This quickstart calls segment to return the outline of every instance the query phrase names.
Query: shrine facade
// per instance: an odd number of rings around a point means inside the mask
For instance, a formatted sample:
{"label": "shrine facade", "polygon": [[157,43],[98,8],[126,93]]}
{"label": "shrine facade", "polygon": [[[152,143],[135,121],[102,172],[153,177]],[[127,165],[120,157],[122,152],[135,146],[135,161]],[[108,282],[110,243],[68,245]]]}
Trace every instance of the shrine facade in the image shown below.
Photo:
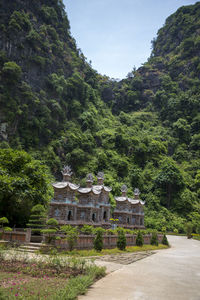
{"label": "shrine facade", "polygon": [[50,203],[49,218],[53,218],[57,219],[60,225],[66,224],[83,226],[85,224],[107,228],[111,228],[111,220],[112,216],[117,219],[120,227],[131,228],[144,228],[144,216],[143,207],[144,203],[139,198],[139,190],[134,190],[137,192],[134,199],[127,198],[126,193],[127,189],[125,185],[122,188],[122,197],[115,197],[116,203],[116,207],[111,217],[111,206],[109,200],[109,194],[112,189],[104,185],[104,175],[101,171],[97,175],[97,185],[93,185],[93,178],[92,174],[88,174],[86,180],[86,187],[81,187],[77,184],[71,183],[72,172],[70,167],[66,166],[62,171],[63,181],[59,182],[53,184],[54,192],[54,197]]}

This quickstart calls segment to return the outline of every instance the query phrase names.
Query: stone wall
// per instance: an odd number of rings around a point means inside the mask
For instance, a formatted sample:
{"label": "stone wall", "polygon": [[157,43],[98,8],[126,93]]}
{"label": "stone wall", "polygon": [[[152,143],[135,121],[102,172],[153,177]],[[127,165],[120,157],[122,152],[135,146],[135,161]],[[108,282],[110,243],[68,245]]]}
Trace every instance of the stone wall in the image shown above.
{"label": "stone wall", "polygon": [[[92,249],[93,245],[94,235],[79,235],[75,248],[79,250],[82,249]],[[104,235],[103,240],[103,248],[116,248],[118,235]],[[60,235],[61,239],[57,240],[54,241],[56,247],[63,249],[68,250],[68,244],[66,240],[64,240],[65,236],[64,235]],[[136,244],[136,235],[127,234],[126,237],[127,242],[127,246],[135,246]],[[150,244],[151,236],[150,234],[146,234],[148,235],[143,235],[144,240],[144,244]],[[158,239],[160,244],[161,243],[163,236],[162,234],[158,234]]]}
{"label": "stone wall", "polygon": [[2,237],[2,239],[6,241],[15,242],[19,244],[22,244],[29,243],[31,239],[31,229],[27,229],[26,232],[20,231],[3,232]]}

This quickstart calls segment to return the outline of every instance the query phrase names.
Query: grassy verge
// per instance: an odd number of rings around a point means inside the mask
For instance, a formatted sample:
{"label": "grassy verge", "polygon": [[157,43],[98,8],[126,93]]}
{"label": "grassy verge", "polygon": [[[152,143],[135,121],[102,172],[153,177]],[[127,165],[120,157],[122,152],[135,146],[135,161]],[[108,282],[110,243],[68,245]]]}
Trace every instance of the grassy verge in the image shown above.
{"label": "grassy verge", "polygon": [[200,242],[200,234],[192,234],[192,238],[196,240],[199,240]]}
{"label": "grassy verge", "polygon": [[105,276],[105,268],[98,267],[93,263],[80,258],[64,258],[57,255],[51,255],[44,258],[39,257],[32,259],[25,255],[16,253],[15,251],[0,251],[0,263],[1,267],[0,274],[0,300],[8,299],[9,300],[16,299],[25,300],[23,299],[38,300],[48,299],[55,300],[75,300],[79,294],[85,293],[87,289],[93,282],[102,277]]}
{"label": "grassy verge", "polygon": [[143,245],[142,247],[136,246],[132,246],[126,247],[126,250],[124,251],[117,249],[119,248],[109,249],[104,249],[100,252],[97,251],[93,249],[89,250],[74,250],[70,252],[71,251],[64,251],[59,254],[63,255],[64,254],[68,256],[88,257],[91,256],[99,256],[115,254],[119,254],[132,252],[136,252],[154,250],[164,249],[168,248],[168,246],[160,244],[158,246],[150,245]]}

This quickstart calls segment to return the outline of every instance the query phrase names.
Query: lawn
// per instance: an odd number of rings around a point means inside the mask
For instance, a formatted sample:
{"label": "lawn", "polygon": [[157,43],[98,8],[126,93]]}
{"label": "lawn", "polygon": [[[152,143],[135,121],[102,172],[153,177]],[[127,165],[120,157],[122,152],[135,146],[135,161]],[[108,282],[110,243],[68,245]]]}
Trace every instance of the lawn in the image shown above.
{"label": "lawn", "polygon": [[117,254],[133,252],[137,252],[155,250],[166,249],[169,247],[160,243],[158,246],[152,245],[143,245],[142,247],[136,246],[128,246],[125,251],[119,250],[118,248],[110,249],[104,249],[100,252],[97,251],[93,249],[89,250],[78,250],[68,251],[64,251],[60,253],[61,255],[64,254],[70,256],[88,257],[89,256],[100,256],[113,254]]}

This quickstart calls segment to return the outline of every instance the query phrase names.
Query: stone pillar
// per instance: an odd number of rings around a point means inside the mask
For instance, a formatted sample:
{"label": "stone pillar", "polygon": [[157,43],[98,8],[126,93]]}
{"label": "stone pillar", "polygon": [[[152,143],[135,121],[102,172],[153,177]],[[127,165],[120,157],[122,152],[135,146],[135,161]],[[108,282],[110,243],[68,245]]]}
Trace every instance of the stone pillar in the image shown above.
{"label": "stone pillar", "polygon": [[25,241],[26,243],[30,243],[31,237],[31,228],[27,228],[26,231],[26,236]]}

